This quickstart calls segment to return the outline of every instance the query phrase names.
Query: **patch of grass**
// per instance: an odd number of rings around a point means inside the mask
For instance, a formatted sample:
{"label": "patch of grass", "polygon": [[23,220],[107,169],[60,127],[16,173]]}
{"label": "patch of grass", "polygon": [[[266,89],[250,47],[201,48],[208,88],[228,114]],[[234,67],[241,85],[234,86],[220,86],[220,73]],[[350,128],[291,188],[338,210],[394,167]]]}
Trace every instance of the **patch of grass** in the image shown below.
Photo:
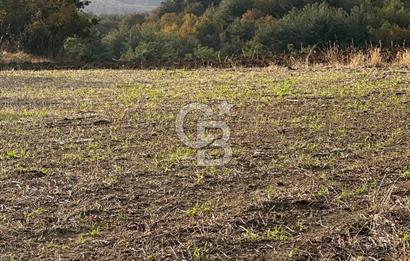
{"label": "patch of grass", "polygon": [[181,160],[185,160],[190,159],[194,157],[194,150],[190,148],[186,147],[178,147],[176,150],[168,155],[168,160],[171,162],[180,162]]}
{"label": "patch of grass", "polygon": [[210,209],[209,204],[203,203],[196,203],[192,208],[187,211],[188,216],[195,217],[211,211],[211,207]]}
{"label": "patch of grass", "polygon": [[14,121],[26,118],[43,118],[49,115],[49,111],[46,107],[42,109],[23,109],[19,110],[7,109],[0,110],[0,122],[3,121]]}
{"label": "patch of grass", "polygon": [[76,243],[80,245],[86,243],[89,238],[97,238],[101,236],[100,229],[99,227],[92,227],[87,233],[83,233],[79,235],[76,241]]}
{"label": "patch of grass", "polygon": [[266,239],[268,240],[283,241],[287,241],[288,239],[287,233],[285,229],[283,227],[276,225],[272,230],[268,230],[266,233]]}
{"label": "patch of grass", "polygon": [[276,193],[276,189],[271,185],[269,185],[266,189],[266,194],[268,199],[271,199]]}
{"label": "patch of grass", "polygon": [[100,235],[100,229],[99,227],[95,227],[93,228],[89,231],[88,235],[94,238],[99,237]]}
{"label": "patch of grass", "polygon": [[112,186],[116,184],[118,184],[119,180],[118,181],[118,176],[114,174],[111,175],[104,179],[104,183],[108,185],[108,186]]}
{"label": "patch of grass", "polygon": [[293,94],[293,88],[296,83],[296,81],[292,79],[287,79],[279,86],[275,86],[273,89],[274,95],[280,98],[283,98],[292,94]]}
{"label": "patch of grass", "polygon": [[313,123],[309,124],[309,128],[317,132],[323,129],[324,127],[325,126],[321,123],[317,122],[315,123]]}
{"label": "patch of grass", "polygon": [[408,169],[406,170],[401,172],[401,177],[408,179],[410,179],[410,169]]}
{"label": "patch of grass", "polygon": [[75,151],[77,152],[73,152],[65,153],[63,156],[63,160],[66,161],[76,163],[78,164],[84,161],[85,159],[85,157],[81,151]]}
{"label": "patch of grass", "polygon": [[195,183],[199,185],[199,184],[203,184],[204,182],[204,177],[205,177],[203,173],[196,173],[195,179]]}
{"label": "patch of grass", "polygon": [[406,245],[410,243],[410,234],[407,232],[403,232],[400,238],[400,241],[404,244],[402,245]]}
{"label": "patch of grass", "polygon": [[328,169],[332,167],[334,163],[334,159],[330,156],[321,158],[315,157],[310,154],[303,154],[299,157],[300,165],[301,167],[308,170],[321,170]]}
{"label": "patch of grass", "polygon": [[80,244],[80,245],[85,243],[87,240],[87,234],[80,234],[76,241],[76,244]]}
{"label": "patch of grass", "polygon": [[201,249],[202,248],[196,247],[194,250],[193,255],[195,259],[201,259],[203,257],[203,253]]}
{"label": "patch of grass", "polygon": [[362,184],[362,185],[352,190],[348,189],[346,189],[342,190],[340,194],[337,196],[336,200],[340,202],[341,201],[346,201],[356,196],[359,196],[365,194],[369,191],[369,187],[370,188],[373,188],[373,184],[370,185],[370,187],[369,186],[368,184]]}
{"label": "patch of grass", "polygon": [[15,168],[15,171],[20,174],[24,174],[28,172],[34,172],[38,173],[42,175],[46,175],[50,174],[50,169],[48,168],[41,167],[35,168],[37,167],[32,168],[28,168],[24,167],[19,164],[17,164]]}
{"label": "patch of grass", "polygon": [[306,228],[302,220],[300,218],[296,223],[295,228],[297,231],[302,232],[306,230]]}
{"label": "patch of grass", "polygon": [[6,214],[0,214],[0,223],[6,223],[8,219]]}
{"label": "patch of grass", "polygon": [[364,194],[368,191],[368,187],[367,184],[363,184],[363,185],[355,189],[354,194],[356,195],[360,195]]}
{"label": "patch of grass", "polygon": [[245,231],[243,235],[244,239],[248,241],[261,241],[265,240],[272,241],[288,241],[289,239],[286,229],[281,226],[277,225],[272,229],[270,229],[262,233],[255,233],[253,229],[249,229],[243,228]]}
{"label": "patch of grass", "polygon": [[4,157],[7,159],[27,159],[29,156],[29,151],[26,149],[23,149],[19,150],[9,150],[5,152],[4,153]]}
{"label": "patch of grass", "polygon": [[342,190],[340,194],[336,197],[337,201],[344,201],[349,199],[353,197],[354,195],[354,193],[352,191],[348,190]]}
{"label": "patch of grass", "polygon": [[17,159],[19,157],[17,152],[13,150],[11,151],[9,151],[5,152],[5,157],[9,159]]}
{"label": "patch of grass", "polygon": [[244,234],[243,236],[246,240],[251,241],[257,241],[261,240],[262,237],[257,233],[254,232],[253,229],[246,229]]}
{"label": "patch of grass", "polygon": [[12,112],[0,111],[0,122],[3,121],[11,121],[18,120],[19,118],[18,114]]}
{"label": "patch of grass", "polygon": [[135,104],[139,102],[150,103],[154,103],[160,101],[166,97],[166,92],[161,88],[156,88],[144,85],[145,84],[138,84],[133,86],[120,87],[118,88],[117,97],[120,102],[127,106]]}
{"label": "patch of grass", "polygon": [[142,97],[144,93],[143,91],[145,87],[145,86],[141,84],[139,85],[123,87],[119,87],[117,95],[118,95],[118,99],[125,105],[130,105],[135,103],[142,98]]}
{"label": "patch of grass", "polygon": [[20,152],[20,157],[23,158],[28,158],[29,156],[29,151],[26,149],[21,149]]}
{"label": "patch of grass", "polygon": [[43,208],[38,208],[32,211],[25,210],[23,213],[23,220],[26,222],[24,223],[28,223],[32,220],[37,218],[37,217],[45,212],[45,209]]}
{"label": "patch of grass", "polygon": [[406,200],[405,205],[408,206],[406,207],[410,209],[410,198],[409,196]]}
{"label": "patch of grass", "polygon": [[329,195],[329,190],[328,188],[324,186],[320,186],[320,187],[316,193],[317,196],[320,197],[324,197]]}

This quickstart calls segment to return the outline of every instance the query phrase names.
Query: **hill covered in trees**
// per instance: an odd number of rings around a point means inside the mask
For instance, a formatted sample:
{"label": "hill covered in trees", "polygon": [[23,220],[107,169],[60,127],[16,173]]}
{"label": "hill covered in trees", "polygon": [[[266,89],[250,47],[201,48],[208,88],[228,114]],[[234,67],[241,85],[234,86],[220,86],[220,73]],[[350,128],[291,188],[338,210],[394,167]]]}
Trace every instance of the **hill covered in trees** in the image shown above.
{"label": "hill covered in trees", "polygon": [[[150,13],[94,17],[84,12],[84,2],[76,0],[64,0],[62,5],[58,5],[51,1],[46,9],[44,1],[12,0],[4,0],[0,7],[0,21],[2,33],[1,44],[3,48],[13,46],[38,54],[47,54],[52,49],[51,55],[61,55],[70,60],[133,61],[137,62],[154,61],[193,60],[207,60],[240,57],[255,58],[272,56],[278,54],[304,52],[311,50],[313,46],[318,49],[337,44],[342,50],[353,47],[362,48],[370,45],[395,46],[404,46],[410,42],[410,0],[404,0],[319,0],[181,0],[167,0]],[[126,3],[136,2],[130,0]]]}
{"label": "hill covered in trees", "polygon": [[93,0],[85,9],[86,12],[91,12],[95,14],[127,14],[139,12],[147,12],[159,6],[162,0]]}

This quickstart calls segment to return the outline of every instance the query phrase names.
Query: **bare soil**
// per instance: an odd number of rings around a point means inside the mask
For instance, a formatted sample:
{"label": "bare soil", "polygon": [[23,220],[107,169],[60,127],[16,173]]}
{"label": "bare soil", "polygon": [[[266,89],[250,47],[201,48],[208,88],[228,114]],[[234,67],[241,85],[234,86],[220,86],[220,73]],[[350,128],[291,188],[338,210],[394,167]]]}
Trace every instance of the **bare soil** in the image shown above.
{"label": "bare soil", "polygon": [[[54,260],[59,259],[82,260],[228,260],[408,260],[410,256],[410,70],[404,67],[362,68],[336,68],[319,66],[295,71],[279,67],[179,70],[114,70],[0,71],[0,260]],[[233,159],[223,167],[198,167],[195,149],[188,148],[178,139],[175,129],[175,119],[182,107],[193,102],[202,102],[214,109],[221,100],[234,105],[231,117],[222,117],[231,130],[230,146],[233,150]],[[198,118],[191,114],[186,128],[193,134]]]}

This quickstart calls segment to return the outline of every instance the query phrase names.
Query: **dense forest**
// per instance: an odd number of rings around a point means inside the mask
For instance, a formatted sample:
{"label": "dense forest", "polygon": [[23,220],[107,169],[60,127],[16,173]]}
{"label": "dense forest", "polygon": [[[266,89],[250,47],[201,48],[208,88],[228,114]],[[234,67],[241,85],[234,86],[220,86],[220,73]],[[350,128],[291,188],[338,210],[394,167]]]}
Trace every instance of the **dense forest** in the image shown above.
{"label": "dense forest", "polygon": [[291,52],[305,52],[313,47],[320,48],[336,44],[341,48],[362,48],[372,44],[388,47],[395,46],[405,46],[410,40],[410,0],[237,0],[166,0],[157,8],[148,13],[138,13],[127,15],[113,15],[97,16],[85,13],[84,8],[90,1],[70,0],[0,0],[0,47],[4,50],[16,51],[20,50],[40,56],[59,57],[75,61],[152,61],[208,60],[239,57],[256,58]]}

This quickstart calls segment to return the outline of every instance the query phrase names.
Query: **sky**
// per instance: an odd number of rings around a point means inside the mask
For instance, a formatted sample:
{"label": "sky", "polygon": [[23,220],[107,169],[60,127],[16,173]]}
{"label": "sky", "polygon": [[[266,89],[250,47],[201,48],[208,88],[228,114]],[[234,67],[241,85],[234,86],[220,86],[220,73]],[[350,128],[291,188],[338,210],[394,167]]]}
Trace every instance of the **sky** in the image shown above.
{"label": "sky", "polygon": [[84,10],[87,12],[91,12],[97,14],[123,14],[139,12],[144,12],[149,11],[156,7],[160,4],[161,0],[92,0],[90,5]]}

